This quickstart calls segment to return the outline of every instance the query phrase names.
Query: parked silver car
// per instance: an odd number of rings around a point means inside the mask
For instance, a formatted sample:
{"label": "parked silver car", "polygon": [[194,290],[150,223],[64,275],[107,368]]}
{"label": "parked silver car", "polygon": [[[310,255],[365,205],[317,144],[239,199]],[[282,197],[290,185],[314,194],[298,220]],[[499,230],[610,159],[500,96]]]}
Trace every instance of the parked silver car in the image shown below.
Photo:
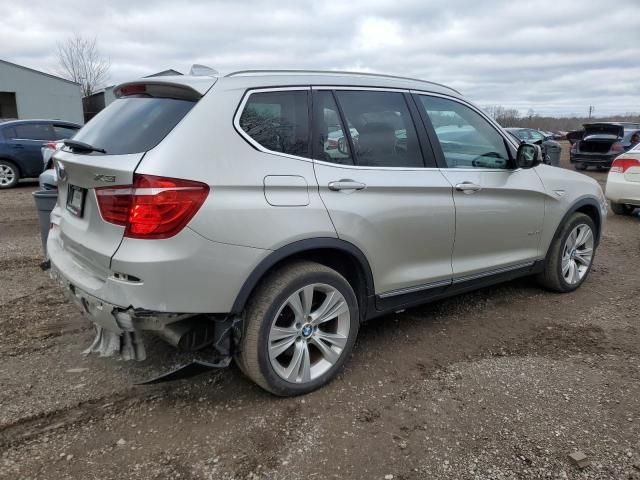
{"label": "parked silver car", "polygon": [[[361,322],[408,307],[521,276],[536,274],[543,286],[562,293],[578,289],[588,275],[606,216],[606,201],[596,181],[575,172],[541,165],[539,146],[520,144],[454,89],[425,81],[374,74],[302,71],[242,71],[221,77],[193,76],[147,78],[117,86],[118,99],[91,120],[54,155],[58,176],[59,196],[47,245],[54,275],[97,327],[97,338],[89,350],[144,359],[143,331],[153,332],[182,349],[209,348],[223,366],[233,357],[246,376],[276,395],[298,395],[316,389],[334,377],[351,352]],[[334,141],[341,136],[347,140],[339,150]]]}

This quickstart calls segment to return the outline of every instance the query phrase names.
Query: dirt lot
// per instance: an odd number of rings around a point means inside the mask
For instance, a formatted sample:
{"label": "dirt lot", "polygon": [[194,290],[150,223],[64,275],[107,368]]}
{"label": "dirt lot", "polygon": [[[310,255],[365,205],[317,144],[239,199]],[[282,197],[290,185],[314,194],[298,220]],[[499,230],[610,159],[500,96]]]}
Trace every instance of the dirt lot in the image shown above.
{"label": "dirt lot", "polygon": [[[33,182],[0,194],[0,479],[86,479],[216,479],[237,478],[296,479],[308,478],[425,479],[597,478],[640,479],[640,218],[609,217],[591,276],[581,289],[565,296],[543,291],[527,278],[436,303],[368,323],[361,330],[354,354],[337,380],[318,392],[296,399],[277,399],[249,383],[235,367],[170,384],[138,388],[131,383],[157,371],[169,349],[154,343],[149,360],[138,364],[80,355],[91,339],[91,330],[38,265],[42,261],[32,193],[37,187]],[[579,471],[566,456],[578,449],[590,456],[591,466]],[[588,172],[603,183],[607,174]]]}

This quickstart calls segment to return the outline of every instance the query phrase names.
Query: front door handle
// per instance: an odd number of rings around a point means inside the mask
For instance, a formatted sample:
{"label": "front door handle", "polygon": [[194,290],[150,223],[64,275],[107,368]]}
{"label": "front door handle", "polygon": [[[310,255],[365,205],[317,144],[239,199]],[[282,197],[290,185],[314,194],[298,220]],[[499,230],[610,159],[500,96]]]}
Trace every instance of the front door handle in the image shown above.
{"label": "front door handle", "polygon": [[342,179],[338,181],[332,181],[328,183],[328,188],[333,191],[350,190],[361,190],[365,188],[366,184],[349,179]]}
{"label": "front door handle", "polygon": [[455,187],[457,191],[460,191],[466,194],[471,194],[476,192],[482,189],[483,188],[479,185],[471,182],[461,182],[463,183],[456,184]]}
{"label": "front door handle", "polygon": [[24,149],[24,146],[19,144],[15,144],[11,145],[13,147],[11,148],[18,149]]}

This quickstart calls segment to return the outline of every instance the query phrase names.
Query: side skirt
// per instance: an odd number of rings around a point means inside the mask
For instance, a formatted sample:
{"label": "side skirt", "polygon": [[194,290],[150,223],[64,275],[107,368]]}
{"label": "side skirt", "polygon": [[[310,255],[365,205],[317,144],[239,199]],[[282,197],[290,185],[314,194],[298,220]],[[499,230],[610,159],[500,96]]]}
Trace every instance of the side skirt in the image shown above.
{"label": "side skirt", "polygon": [[369,306],[366,321],[398,310],[412,307],[449,297],[518,278],[543,272],[544,266],[544,259],[529,264],[505,270],[496,270],[460,278],[445,282],[440,282],[383,293],[369,298]]}

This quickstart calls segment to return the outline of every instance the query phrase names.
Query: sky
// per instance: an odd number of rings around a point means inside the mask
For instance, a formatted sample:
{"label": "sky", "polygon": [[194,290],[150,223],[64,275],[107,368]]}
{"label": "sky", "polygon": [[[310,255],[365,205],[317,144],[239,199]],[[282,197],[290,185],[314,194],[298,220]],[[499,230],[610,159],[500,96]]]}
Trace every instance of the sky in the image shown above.
{"label": "sky", "polygon": [[450,85],[481,106],[500,105],[526,112],[531,109],[540,114],[586,116],[590,104],[596,116],[640,111],[640,0],[540,0],[536,1],[498,0],[352,0],[313,2],[290,0],[267,1],[57,0],[54,4],[40,0],[0,0],[3,23],[0,33],[0,58],[50,73],[58,72],[57,44],[76,33],[96,38],[100,52],[111,60],[109,83],[113,84],[171,68],[187,73],[193,63],[208,65],[222,73],[242,69],[265,68],[271,69],[294,68],[367,71],[415,77]]}

